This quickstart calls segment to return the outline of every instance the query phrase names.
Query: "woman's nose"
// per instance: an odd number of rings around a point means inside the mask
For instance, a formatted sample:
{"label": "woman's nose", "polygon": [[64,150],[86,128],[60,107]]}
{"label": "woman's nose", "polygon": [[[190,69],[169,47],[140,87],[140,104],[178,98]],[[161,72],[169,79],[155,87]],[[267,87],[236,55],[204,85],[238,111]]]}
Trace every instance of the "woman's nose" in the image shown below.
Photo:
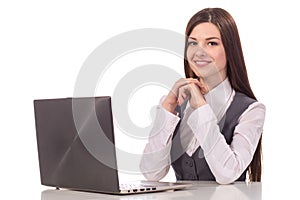
{"label": "woman's nose", "polygon": [[196,56],[206,56],[207,55],[207,51],[206,53],[205,49],[198,45],[196,50],[195,53]]}

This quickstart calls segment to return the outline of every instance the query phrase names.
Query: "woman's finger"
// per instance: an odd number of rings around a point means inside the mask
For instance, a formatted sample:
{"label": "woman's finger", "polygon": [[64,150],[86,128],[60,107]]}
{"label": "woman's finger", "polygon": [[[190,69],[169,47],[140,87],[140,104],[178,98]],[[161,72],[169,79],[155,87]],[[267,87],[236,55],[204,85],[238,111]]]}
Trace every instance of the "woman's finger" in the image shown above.
{"label": "woman's finger", "polygon": [[205,83],[199,82],[196,83],[196,84],[200,89],[202,95],[204,95],[208,93],[209,91],[208,87]]}

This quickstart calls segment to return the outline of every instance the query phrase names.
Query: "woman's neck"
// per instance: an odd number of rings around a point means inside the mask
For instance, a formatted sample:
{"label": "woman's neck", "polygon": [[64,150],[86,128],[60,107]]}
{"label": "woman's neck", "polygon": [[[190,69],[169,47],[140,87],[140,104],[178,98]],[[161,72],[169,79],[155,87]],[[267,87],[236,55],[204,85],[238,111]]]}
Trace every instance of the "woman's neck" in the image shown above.
{"label": "woman's neck", "polygon": [[219,75],[221,76],[214,76],[202,78],[199,78],[203,80],[203,81],[207,86],[209,91],[210,91],[220,84],[221,83],[227,78],[227,76],[223,76]]}

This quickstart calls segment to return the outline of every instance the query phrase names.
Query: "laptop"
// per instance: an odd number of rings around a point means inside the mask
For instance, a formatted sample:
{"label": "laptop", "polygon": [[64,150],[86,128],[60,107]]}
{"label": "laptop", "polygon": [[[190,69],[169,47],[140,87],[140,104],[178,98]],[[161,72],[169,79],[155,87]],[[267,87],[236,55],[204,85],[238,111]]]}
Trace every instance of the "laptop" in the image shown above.
{"label": "laptop", "polygon": [[119,194],[141,193],[158,191],[182,189],[192,186],[190,183],[170,182],[160,182],[142,181],[124,184],[119,184],[116,154],[114,135],[113,120],[111,105],[111,97],[107,96],[101,97],[65,98],[53,99],[40,99],[34,100],[35,121],[40,173],[41,185],[50,186],[57,188],[64,188],[74,190]]}

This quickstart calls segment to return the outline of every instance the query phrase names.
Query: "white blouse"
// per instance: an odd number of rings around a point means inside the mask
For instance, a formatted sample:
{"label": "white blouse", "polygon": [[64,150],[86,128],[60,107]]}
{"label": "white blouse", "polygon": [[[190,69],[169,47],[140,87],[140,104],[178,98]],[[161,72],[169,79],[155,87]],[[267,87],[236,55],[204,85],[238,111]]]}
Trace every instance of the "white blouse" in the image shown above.
{"label": "white blouse", "polygon": [[[238,179],[248,166],[252,159],[263,129],[265,117],[265,106],[259,102],[252,103],[239,118],[239,122],[234,131],[232,143],[228,145],[220,131],[218,123],[226,112],[232,101],[235,95],[235,91],[232,88],[228,79],[225,80],[204,96],[206,104],[194,110],[188,105],[185,109],[183,118],[180,127],[180,134],[182,145],[190,157],[197,149],[200,145],[203,150],[205,158],[210,168],[218,183],[223,184],[231,183]],[[141,170],[147,180],[153,180],[157,181],[161,179],[168,173],[171,162],[171,158],[170,153],[173,133],[180,119],[179,117],[169,112],[162,107],[161,104],[157,108],[157,112],[153,127],[150,134],[148,142],[144,150],[140,165]]]}

